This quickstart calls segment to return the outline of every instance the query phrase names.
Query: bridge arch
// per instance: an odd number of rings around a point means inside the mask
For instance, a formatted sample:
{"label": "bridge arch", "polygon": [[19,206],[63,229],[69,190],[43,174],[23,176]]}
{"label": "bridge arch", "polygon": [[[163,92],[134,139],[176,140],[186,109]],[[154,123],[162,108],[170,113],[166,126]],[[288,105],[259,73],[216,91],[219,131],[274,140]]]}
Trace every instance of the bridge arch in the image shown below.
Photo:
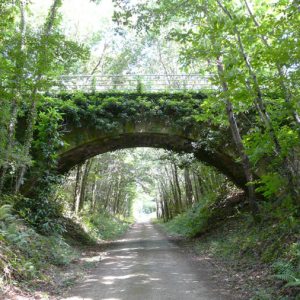
{"label": "bridge arch", "polygon": [[166,126],[169,124],[165,124],[161,127],[155,124],[156,131],[152,131],[153,124],[153,120],[136,123],[124,124],[122,130],[119,134],[106,134],[101,130],[87,126],[76,127],[68,126],[68,132],[64,138],[69,145],[59,150],[58,166],[57,171],[62,174],[67,172],[76,165],[83,162],[88,159],[100,154],[128,148],[145,147],[156,148],[160,148],[180,153],[193,153],[198,160],[217,169],[225,175],[239,187],[243,189],[247,189],[245,185],[247,182],[241,165],[235,161],[235,158],[224,152],[208,149],[206,145],[197,144],[198,139],[173,132],[171,126]]}

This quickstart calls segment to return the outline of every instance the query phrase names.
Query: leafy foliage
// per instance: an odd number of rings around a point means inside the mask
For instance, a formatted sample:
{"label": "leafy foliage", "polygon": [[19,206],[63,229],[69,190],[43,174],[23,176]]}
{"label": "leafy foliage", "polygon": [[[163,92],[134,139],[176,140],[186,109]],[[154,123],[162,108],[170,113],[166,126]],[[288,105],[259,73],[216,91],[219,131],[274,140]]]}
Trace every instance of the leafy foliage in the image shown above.
{"label": "leafy foliage", "polygon": [[[155,36],[166,35],[168,39],[178,43],[182,68],[187,71],[199,63],[198,70],[204,74],[210,74],[210,80],[221,92],[211,95],[203,103],[201,117],[195,116],[197,120],[212,119],[217,125],[226,123],[226,113],[231,111],[237,116],[236,121],[229,124],[238,124],[233,137],[237,142],[239,133],[245,137],[237,143],[237,147],[245,148],[239,155],[247,156],[253,169],[258,168],[269,157],[269,177],[275,174],[279,175],[284,193],[288,194],[294,204],[299,205],[299,139],[299,123],[298,88],[295,84],[299,79],[299,56],[296,50],[299,42],[298,38],[290,40],[298,34],[299,21],[297,17],[299,8],[293,1],[218,1],[192,1],[182,2],[174,0],[153,1],[151,6],[144,3],[132,4],[116,0],[115,22],[121,27],[125,26],[133,29],[140,35],[147,33]],[[264,185],[265,195],[276,197],[279,189],[270,181],[261,180],[259,185]],[[246,120],[250,126],[245,132],[238,127]],[[250,111],[254,113],[255,118],[244,118]]]}
{"label": "leafy foliage", "polygon": [[170,94],[166,93],[147,93],[105,92],[85,93],[81,92],[71,93],[66,92],[55,95],[48,95],[42,105],[41,109],[46,109],[52,107],[56,107],[69,120],[75,122],[80,126],[81,122],[89,120],[90,126],[95,126],[100,129],[104,129],[108,133],[118,134],[118,131],[123,121],[139,121],[146,118],[155,117],[162,119],[166,119],[173,116],[175,122],[174,127],[185,131],[189,130],[194,121],[190,116],[201,112],[200,103],[206,96],[202,93],[187,93],[183,95],[179,93]]}
{"label": "leafy foliage", "polygon": [[61,125],[62,117],[54,107],[45,112],[41,112],[39,115],[39,120],[36,127],[38,138],[35,143],[34,147],[38,154],[37,157],[37,162],[33,171],[33,176],[37,179],[37,184],[35,188],[36,198],[32,199],[22,198],[15,204],[15,208],[24,219],[30,224],[34,226],[41,232],[45,234],[56,233],[61,233],[65,230],[63,224],[59,218],[61,216],[62,208],[60,204],[53,201],[54,192],[56,191],[56,184],[60,181],[60,176],[54,173],[56,172],[51,169],[55,169],[57,157],[56,149],[63,144],[59,132]]}
{"label": "leafy foliage", "polygon": [[[224,199],[216,193],[211,193],[205,195],[201,200],[201,202],[196,204],[191,208],[188,209],[185,213],[177,215],[170,221],[166,223],[161,225],[165,231],[173,235],[183,236],[188,237],[193,237],[201,235],[215,227],[230,214],[235,214],[238,210],[238,205],[244,206],[243,202],[233,202],[233,204],[230,204],[230,199]],[[224,212],[224,206],[227,206],[227,210]],[[239,201],[241,201],[242,197]]]}
{"label": "leafy foliage", "polygon": [[129,226],[129,224],[121,221],[116,218],[111,217],[108,213],[98,213],[91,216],[87,216],[83,218],[85,224],[88,228],[88,232],[91,232],[93,236],[94,234],[98,239],[105,240],[109,240],[114,239],[121,236],[122,235],[126,232]]}
{"label": "leafy foliage", "polygon": [[43,278],[43,273],[47,266],[54,265],[68,265],[78,254],[66,244],[62,238],[58,236],[46,237],[40,235],[32,229],[27,227],[12,214],[12,206],[7,204],[0,206],[0,218],[1,224],[0,235],[1,241],[0,245],[1,249],[0,267],[2,272],[1,276],[2,280],[8,281],[38,278]]}

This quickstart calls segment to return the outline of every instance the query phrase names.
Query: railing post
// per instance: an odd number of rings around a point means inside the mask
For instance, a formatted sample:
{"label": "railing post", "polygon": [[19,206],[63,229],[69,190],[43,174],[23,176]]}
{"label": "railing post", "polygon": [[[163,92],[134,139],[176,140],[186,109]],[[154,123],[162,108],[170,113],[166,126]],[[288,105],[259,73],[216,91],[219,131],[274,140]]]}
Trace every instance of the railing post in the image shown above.
{"label": "railing post", "polygon": [[91,92],[95,93],[96,91],[96,78],[94,75],[91,80]]}
{"label": "railing post", "polygon": [[187,92],[187,83],[185,80],[183,83],[183,93],[186,94]]}
{"label": "railing post", "polygon": [[143,85],[141,77],[142,76],[138,76],[137,81],[137,93],[141,94],[143,91]]}

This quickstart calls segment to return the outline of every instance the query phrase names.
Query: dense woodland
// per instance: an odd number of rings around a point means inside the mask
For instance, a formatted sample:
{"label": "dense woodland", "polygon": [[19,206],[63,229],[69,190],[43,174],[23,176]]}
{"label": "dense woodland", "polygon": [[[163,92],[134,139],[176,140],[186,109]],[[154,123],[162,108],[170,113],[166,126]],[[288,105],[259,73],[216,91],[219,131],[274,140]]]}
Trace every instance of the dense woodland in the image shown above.
{"label": "dense woodland", "polygon": [[[86,242],[95,243],[100,240],[109,239],[124,232],[135,215],[155,212],[161,226],[173,234],[194,237],[208,232],[229,220],[238,219],[236,226],[247,229],[228,243],[243,245],[241,252],[232,246],[232,256],[254,256],[270,267],[268,273],[280,291],[275,298],[276,291],[262,292],[252,299],[299,299],[300,271],[299,216],[300,210],[300,126],[299,89],[300,4],[298,0],[255,1],[251,0],[206,0],[114,1],[114,12],[92,16],[98,21],[93,25],[85,22],[83,16],[72,19],[74,2],[65,0],[46,1],[42,6],[28,0],[0,1],[0,228],[0,266],[2,291],[14,283],[36,278],[45,279],[43,264],[50,265],[68,264],[72,257],[66,237],[71,220],[87,232]],[[95,156],[76,166],[63,175],[56,172],[59,150],[65,146],[64,136],[67,124],[66,111],[73,114],[75,121],[78,111],[77,100],[85,101],[83,92],[71,91],[68,101],[58,100],[50,89],[60,75],[103,74],[105,75],[148,74],[201,74],[210,78],[212,89],[200,91],[206,96],[200,101],[192,99],[192,91],[181,92],[194,101],[172,100],[168,89],[160,103],[167,102],[174,116],[182,115],[176,126],[183,131],[194,122],[205,122],[212,125],[222,136],[208,132],[205,139],[198,143],[210,151],[212,146],[218,147],[218,139],[225,138],[234,149],[231,155],[243,168],[247,184],[243,191],[235,186],[229,179],[214,168],[197,160],[192,153],[176,153],[170,150],[145,148],[120,150]],[[88,110],[94,112],[94,120],[104,131],[114,134],[120,123],[111,123],[109,107],[102,116],[95,105],[89,104]],[[80,0],[80,4],[88,9],[87,14],[96,11],[105,1]],[[142,101],[135,106],[131,104],[126,109],[135,109],[134,114],[144,118],[148,103]],[[126,94],[116,95],[105,100],[116,108]],[[125,120],[132,118],[127,111],[121,116]],[[142,86],[137,86],[137,93],[142,93]],[[183,116],[183,106],[190,116]],[[31,184],[33,178],[37,178],[35,184]],[[151,91],[146,96],[151,99]]]}

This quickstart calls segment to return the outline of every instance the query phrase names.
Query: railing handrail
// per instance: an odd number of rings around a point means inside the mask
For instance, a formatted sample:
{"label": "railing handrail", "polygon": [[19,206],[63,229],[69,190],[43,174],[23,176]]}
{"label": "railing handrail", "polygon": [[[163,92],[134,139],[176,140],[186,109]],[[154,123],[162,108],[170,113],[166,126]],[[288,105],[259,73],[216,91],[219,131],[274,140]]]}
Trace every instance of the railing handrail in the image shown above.
{"label": "railing handrail", "polygon": [[78,74],[76,75],[62,75],[59,77],[144,77],[157,76],[164,77],[173,76],[173,77],[177,76],[188,77],[192,76],[201,77],[205,77],[209,78],[213,75],[209,74],[205,75],[199,74],[123,74],[113,75],[95,74],[91,75],[85,74]]}
{"label": "railing handrail", "polygon": [[[62,90],[62,87],[67,90],[79,90],[83,91],[92,90],[96,91],[115,90],[137,90],[142,87],[143,91],[160,90],[170,90],[168,91],[184,90],[216,89],[209,80],[213,76],[210,74],[136,74],[118,74],[114,75],[96,74],[91,75],[87,74],[77,74],[75,75],[61,75],[60,77],[53,81],[53,83],[58,83],[53,85],[53,90]],[[123,79],[120,81],[114,81],[118,79]]]}

